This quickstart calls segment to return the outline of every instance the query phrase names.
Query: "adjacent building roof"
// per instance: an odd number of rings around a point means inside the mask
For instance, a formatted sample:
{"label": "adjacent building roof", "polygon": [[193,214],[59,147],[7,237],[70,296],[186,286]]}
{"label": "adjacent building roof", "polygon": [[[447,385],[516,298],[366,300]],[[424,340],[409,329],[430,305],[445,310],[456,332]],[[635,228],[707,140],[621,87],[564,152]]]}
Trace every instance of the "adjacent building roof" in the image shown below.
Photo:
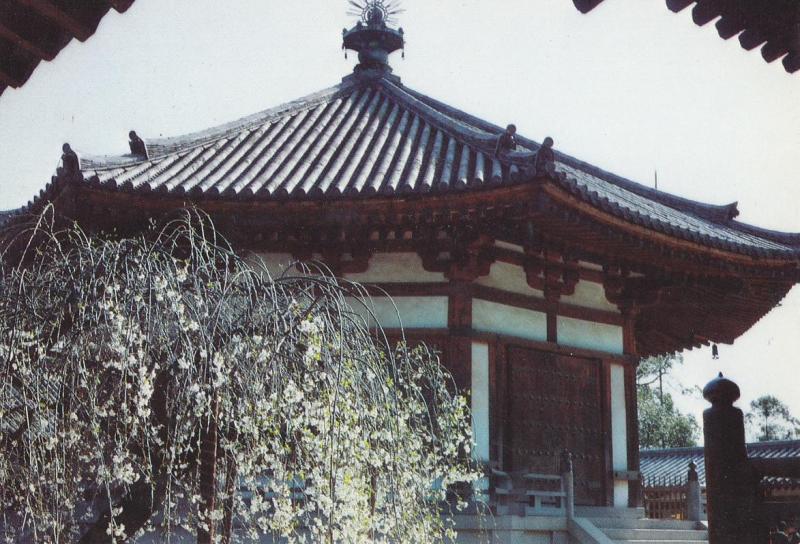
{"label": "adjacent building roof", "polygon": [[[741,46],[748,51],[761,46],[761,53],[766,62],[772,62],[782,57],[785,70],[790,73],[800,70],[800,3],[796,0],[771,0],[767,2],[750,0],[666,0],[667,8],[677,13],[693,4],[692,17],[697,26],[702,26],[716,19],[715,25],[720,36],[725,40],[738,35]],[[583,13],[587,13],[599,5],[604,0],[573,0],[576,7]]]}
{"label": "adjacent building roof", "polygon": [[[528,170],[539,144],[520,136],[518,151],[494,156],[496,142],[503,129],[408,88],[395,77],[387,75],[373,80],[350,76],[339,85],[284,105],[221,126],[180,137],[144,140],[144,149],[137,154],[108,157],[80,156],[81,184],[117,192],[234,201],[366,199],[376,197],[400,197],[490,190],[497,187],[534,182]],[[738,212],[736,203],[719,206],[693,201],[658,191],[625,179],[558,152],[550,178],[565,191],[589,205],[626,221],[676,238],[747,256],[796,259],[800,245],[800,236],[761,229],[735,221]],[[58,189],[58,179],[39,196],[46,198]]]}
{"label": "adjacent building roof", "polygon": [[26,82],[41,60],[50,61],[74,38],[84,41],[94,34],[101,20],[112,7],[119,12],[125,12],[135,0],[101,0],[85,1],[63,0],[6,0],[0,3],[0,95],[7,87],[18,88]]}
{"label": "adjacent building roof", "polygon": [[[694,461],[701,486],[705,486],[706,482],[704,450],[701,446],[690,448],[676,448],[653,450],[641,450],[640,455],[640,469],[645,485],[678,485],[686,483],[689,463]],[[800,460],[800,440],[760,442],[746,444],[748,458],[773,459],[785,459]],[[800,487],[800,479],[773,477],[766,477],[763,482],[770,487]]]}

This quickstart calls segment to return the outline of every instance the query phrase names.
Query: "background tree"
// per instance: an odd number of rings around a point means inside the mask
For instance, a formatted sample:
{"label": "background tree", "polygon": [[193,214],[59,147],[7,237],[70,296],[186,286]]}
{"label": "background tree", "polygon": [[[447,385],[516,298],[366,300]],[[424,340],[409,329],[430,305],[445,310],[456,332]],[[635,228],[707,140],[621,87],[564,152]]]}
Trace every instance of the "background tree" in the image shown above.
{"label": "background tree", "polygon": [[800,435],[800,421],[792,416],[787,406],[777,398],[771,395],[764,395],[750,402],[750,411],[745,415],[745,420],[751,432],[757,441],[785,440],[794,438]]}
{"label": "background tree", "polygon": [[285,541],[342,542],[369,541],[436,542],[452,533],[437,509],[452,484],[472,482],[476,477],[469,462],[471,434],[465,398],[455,395],[452,378],[426,349],[389,348],[387,340],[367,327],[368,301],[358,286],[338,284],[332,277],[310,274],[273,278],[233,252],[204,218],[188,212],[185,218],[131,239],[88,235],[77,228],[56,231],[45,214],[0,263],[0,535],[13,542],[123,542],[146,532],[166,535],[195,534],[198,542],[226,542],[272,535]]}
{"label": "background tree", "polygon": [[[696,446],[699,433],[699,425],[693,416],[681,413],[675,406],[671,393],[664,390],[669,372],[676,366],[683,363],[681,355],[661,355],[643,359],[637,369],[637,386],[640,448],[656,448],[685,447]],[[679,392],[686,395],[689,391],[678,384]]]}

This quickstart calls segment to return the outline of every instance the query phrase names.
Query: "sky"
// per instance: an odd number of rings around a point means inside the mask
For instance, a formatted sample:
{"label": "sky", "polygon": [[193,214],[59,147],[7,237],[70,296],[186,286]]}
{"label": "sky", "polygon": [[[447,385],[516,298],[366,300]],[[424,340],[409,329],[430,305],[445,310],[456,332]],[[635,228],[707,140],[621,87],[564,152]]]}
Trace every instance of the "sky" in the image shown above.
{"label": "sky", "polygon": [[[557,149],[643,184],[652,185],[657,171],[659,189],[716,205],[739,201],[740,221],[784,231],[800,233],[800,74],[788,75],[778,61],[767,65],[757,51],[745,52],[735,39],[722,41],[712,23],[700,28],[692,23],[690,9],[675,15],[661,1],[607,0],[587,16],[580,14],[569,0],[404,0],[400,23],[407,39],[405,60],[394,54],[390,63],[405,85],[500,125],[515,122],[521,134],[538,141],[551,135]],[[89,154],[126,154],[129,129],[145,137],[178,135],[223,123],[334,85],[353,69],[355,54],[346,60],[341,49],[341,29],[354,25],[346,0],[137,0],[124,15],[111,11],[87,43],[71,42],[54,61],[40,64],[26,85],[0,95],[0,210],[20,206],[43,188],[59,163],[62,142]],[[795,288],[781,304],[731,346],[720,346],[720,360],[712,360],[709,348],[684,353],[684,364],[671,379],[671,388],[702,386],[721,370],[742,388],[741,408],[760,395],[774,394],[800,418],[800,378],[796,359],[800,350],[800,289]],[[677,405],[699,417],[707,404],[702,399],[683,396]]]}

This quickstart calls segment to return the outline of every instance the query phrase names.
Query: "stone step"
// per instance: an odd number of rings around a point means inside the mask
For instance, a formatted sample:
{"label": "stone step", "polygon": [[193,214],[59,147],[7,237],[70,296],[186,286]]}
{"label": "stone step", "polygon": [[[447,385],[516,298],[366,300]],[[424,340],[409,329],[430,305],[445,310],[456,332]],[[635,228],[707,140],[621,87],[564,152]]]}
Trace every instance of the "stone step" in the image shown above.
{"label": "stone step", "polygon": [[638,519],[624,518],[590,518],[593,524],[600,529],[610,528],[629,529],[677,529],[682,530],[703,529],[704,527],[698,522],[682,520],[662,519],[650,519],[642,518]]}
{"label": "stone step", "polygon": [[672,529],[638,529],[616,528],[600,529],[611,539],[617,541],[635,541],[658,542],[700,542],[708,540],[708,536],[706,531],[696,530]]}
{"label": "stone step", "polygon": [[644,508],[625,508],[605,507],[583,506],[575,506],[575,515],[579,517],[590,518],[616,518],[637,519],[644,518],[645,515]]}

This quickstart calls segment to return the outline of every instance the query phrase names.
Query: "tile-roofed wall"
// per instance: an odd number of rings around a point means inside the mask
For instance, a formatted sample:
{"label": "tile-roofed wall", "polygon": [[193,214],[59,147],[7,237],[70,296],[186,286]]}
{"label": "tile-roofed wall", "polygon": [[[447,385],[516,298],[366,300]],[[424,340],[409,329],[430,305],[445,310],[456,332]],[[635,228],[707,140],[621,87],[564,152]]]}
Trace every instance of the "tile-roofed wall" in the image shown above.
{"label": "tile-roofed wall", "polygon": [[[657,485],[661,482],[686,482],[689,462],[693,461],[697,466],[698,477],[701,485],[705,487],[705,474],[704,451],[701,446],[691,448],[676,448],[656,450],[641,450],[640,455],[640,470],[645,483],[651,482]],[[775,441],[750,443],[746,445],[748,457],[753,458],[788,459],[800,459],[800,440],[788,440],[786,441]],[[778,486],[790,483],[794,484],[794,479],[770,477],[766,479],[768,485]]]}

